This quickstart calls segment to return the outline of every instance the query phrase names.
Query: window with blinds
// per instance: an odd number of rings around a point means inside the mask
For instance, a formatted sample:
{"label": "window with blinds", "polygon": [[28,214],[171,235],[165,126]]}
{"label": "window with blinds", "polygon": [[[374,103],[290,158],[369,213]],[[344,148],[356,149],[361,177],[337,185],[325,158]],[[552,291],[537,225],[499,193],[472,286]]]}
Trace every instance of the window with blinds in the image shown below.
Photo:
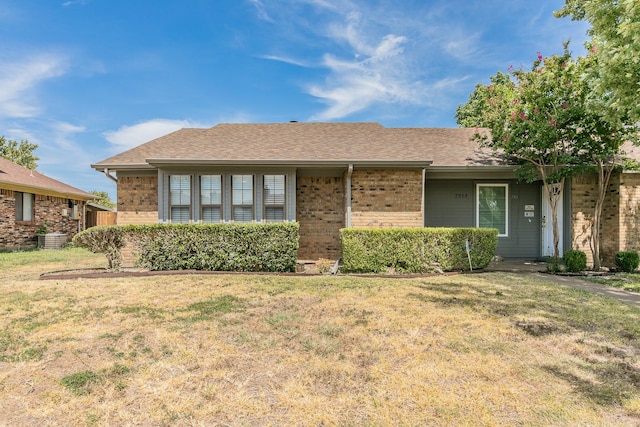
{"label": "window with blinds", "polygon": [[495,228],[499,230],[499,236],[508,236],[508,184],[477,184],[477,210],[476,215],[478,227]]}
{"label": "window with blinds", "polygon": [[170,219],[172,223],[189,223],[191,217],[190,213],[191,209],[191,175],[170,175]]}
{"label": "window with blinds", "polygon": [[30,193],[15,192],[15,205],[16,221],[30,222],[34,222],[34,217],[35,195]]}
{"label": "window with blinds", "polygon": [[264,175],[263,180],[263,189],[264,217],[267,222],[283,222],[285,219],[285,175]]}
{"label": "window with blinds", "polygon": [[217,223],[222,222],[222,175],[200,175],[200,192],[201,214],[202,222],[209,223]]}
{"label": "window with blinds", "polygon": [[254,219],[253,214],[253,185],[254,179],[253,175],[232,175],[232,219],[236,222],[250,222]]}

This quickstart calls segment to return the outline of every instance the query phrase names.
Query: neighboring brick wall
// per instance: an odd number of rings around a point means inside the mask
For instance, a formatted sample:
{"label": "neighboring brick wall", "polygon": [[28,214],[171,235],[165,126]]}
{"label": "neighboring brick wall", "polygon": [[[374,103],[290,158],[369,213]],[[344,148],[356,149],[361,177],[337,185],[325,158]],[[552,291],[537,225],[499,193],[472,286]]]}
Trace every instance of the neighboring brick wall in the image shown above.
{"label": "neighboring brick wall", "polygon": [[620,176],[620,219],[619,223],[621,240],[620,250],[640,252],[640,173],[625,173]]}
{"label": "neighboring brick wall", "polygon": [[325,258],[334,260],[339,258],[341,253],[340,246],[339,230],[344,227],[345,215],[344,203],[345,199],[343,177],[298,177],[296,195],[296,218],[300,225],[300,245],[297,258],[305,260],[316,260],[320,258]]}
{"label": "neighboring brick wall", "polygon": [[395,227],[423,227],[423,207],[422,200],[423,190],[421,170],[354,170],[352,177],[352,212],[351,223],[352,227],[386,228]]}
{"label": "neighboring brick wall", "polygon": [[149,224],[158,222],[158,182],[157,176],[129,177],[118,177],[118,187],[117,192],[118,196],[117,207],[118,213],[117,224],[121,225],[136,224]]}
{"label": "neighboring brick wall", "polygon": [[[587,256],[588,263],[592,266],[593,262],[591,247],[591,229],[596,199],[598,194],[597,179],[596,175],[584,175],[584,176],[572,178],[571,189],[571,212],[572,234],[572,249],[584,251]],[[621,177],[618,173],[612,176],[602,212],[600,237],[601,245],[601,257],[604,265],[613,265],[615,254],[620,250],[625,239],[624,232],[621,228],[621,195],[620,191]]]}
{"label": "neighboring brick wall", "polygon": [[72,202],[77,205],[80,220],[71,218],[72,210],[69,206],[69,199],[35,194],[34,222],[15,222],[15,191],[3,189],[0,192],[0,249],[14,249],[37,246],[37,231],[46,221],[48,233],[60,233],[67,234],[69,241],[78,231],[79,224],[84,224],[84,208],[85,202],[77,200]]}

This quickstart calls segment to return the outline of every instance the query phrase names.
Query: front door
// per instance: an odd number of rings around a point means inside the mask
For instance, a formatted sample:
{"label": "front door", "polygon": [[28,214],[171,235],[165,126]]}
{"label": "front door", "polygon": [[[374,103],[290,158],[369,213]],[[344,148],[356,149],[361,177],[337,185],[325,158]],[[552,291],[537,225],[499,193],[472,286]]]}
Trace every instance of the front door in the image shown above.
{"label": "front door", "polygon": [[[541,214],[542,242],[542,257],[553,257],[554,253],[553,227],[552,222],[552,212],[550,203],[546,195],[543,186],[542,191],[542,210]],[[560,257],[563,255],[563,239],[562,235],[563,225],[563,203],[562,192],[559,184],[555,184],[551,189],[554,197],[559,197],[557,208],[558,222],[558,227],[560,236],[558,247]]]}

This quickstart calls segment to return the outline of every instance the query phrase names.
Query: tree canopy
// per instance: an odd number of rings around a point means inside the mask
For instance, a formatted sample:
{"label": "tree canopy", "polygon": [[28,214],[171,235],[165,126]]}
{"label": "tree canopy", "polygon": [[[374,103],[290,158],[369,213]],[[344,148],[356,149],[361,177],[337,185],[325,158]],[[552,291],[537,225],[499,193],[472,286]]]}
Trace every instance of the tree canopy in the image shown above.
{"label": "tree canopy", "polygon": [[26,140],[23,140],[19,143],[13,140],[7,139],[3,136],[0,136],[0,156],[9,160],[17,164],[28,168],[34,170],[37,168],[37,162],[39,159],[33,152],[39,145],[30,143]]}
{"label": "tree canopy", "polygon": [[587,47],[596,58],[596,66],[592,69],[594,86],[592,96],[603,100],[610,120],[627,120],[633,123],[640,123],[640,3],[636,0],[565,0],[565,6],[554,14],[558,17],[570,17],[574,20],[587,20],[592,26],[588,32],[592,39]]}
{"label": "tree canopy", "polygon": [[[541,178],[553,213],[554,253],[558,258],[558,238],[559,234],[556,208],[562,194],[552,190],[557,183],[562,188],[566,177],[589,170],[597,171],[600,190],[594,216],[594,227],[598,228],[602,205],[611,172],[619,160],[622,144],[626,141],[636,142],[638,137],[634,127],[619,121],[610,121],[599,107],[602,102],[592,96],[593,90],[592,68],[597,66],[597,57],[591,55],[573,60],[566,44],[563,55],[555,55],[545,58],[539,53],[530,70],[515,69],[510,67],[508,73],[499,72],[491,78],[491,85],[478,84],[466,103],[459,106],[456,113],[458,125],[469,127],[487,127],[492,137],[477,131],[473,137],[486,146],[518,160],[521,165],[517,171],[520,177],[530,182]],[[598,261],[599,233],[592,232],[593,245],[595,249],[594,258],[596,265]]]}
{"label": "tree canopy", "polygon": [[96,196],[97,196],[97,199],[93,200],[94,203],[110,208],[115,208],[116,204],[111,200],[109,195],[106,191],[102,191],[94,190],[90,192]]}

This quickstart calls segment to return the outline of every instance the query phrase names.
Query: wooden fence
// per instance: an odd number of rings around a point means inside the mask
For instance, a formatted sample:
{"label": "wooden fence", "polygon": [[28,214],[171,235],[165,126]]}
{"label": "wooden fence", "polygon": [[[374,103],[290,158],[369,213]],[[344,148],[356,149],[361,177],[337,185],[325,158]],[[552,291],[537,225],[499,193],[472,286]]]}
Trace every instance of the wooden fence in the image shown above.
{"label": "wooden fence", "polygon": [[116,225],[117,212],[99,211],[86,211],[87,216],[86,227],[89,228],[95,226],[112,225]]}

